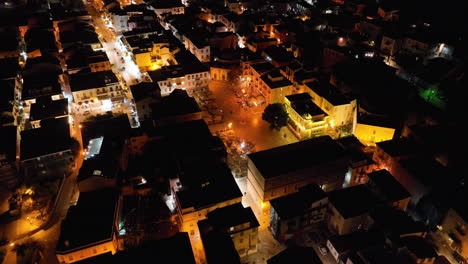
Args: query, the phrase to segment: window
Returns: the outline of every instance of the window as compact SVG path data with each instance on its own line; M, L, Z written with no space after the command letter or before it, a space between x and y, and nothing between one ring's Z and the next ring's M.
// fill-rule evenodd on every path
M70 262L72 259L73 261L73 256L71 254L69 257Z
M97 254L97 252L96 248L93 248L93 254Z
M241 239L240 238L239 243L243 243L243 241L245 240Z

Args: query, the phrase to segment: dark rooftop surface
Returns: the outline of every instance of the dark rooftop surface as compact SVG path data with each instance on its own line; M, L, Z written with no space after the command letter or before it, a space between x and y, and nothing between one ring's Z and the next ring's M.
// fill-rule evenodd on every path
M211 231L207 232L201 232L201 236L206 255L207 262L210 263L236 264L241 264L240 258L234 246L234 244L231 238L228 234L222 232L216 231ZM203 230L203 226L200 226L200 222L204 223L201 221L197 223L199 223L199 228Z
M324 116L327 116L326 113L321 110L316 104L312 102L312 99L308 93L300 93L302 94L297 94L286 96L286 97L291 103L291 107L301 116L306 119L314 119L315 116L319 116L319 120L322 120Z
M327 197L327 195L317 184L313 184L301 188L299 192L295 193L285 196L274 199L270 201L272 208L277 212L281 219L285 220L297 216L302 215L311 207L312 203L316 202Z
M243 196L233 177L230 169L225 163L217 162L213 160L207 160L205 161L201 161L194 164L187 164L183 169L183 174L179 176L183 189L176 193L182 209L193 207L197 210L197 209L213 205L225 201Z
M215 150L225 153L225 146L219 138L212 135L206 123L203 119L199 119L160 127L156 127L154 136L162 140L167 143L168 147L167 151L181 159L187 158L190 159L197 159L205 157ZM186 132L190 130L190 134Z
M81 181L93 176L97 176L107 178L113 178L116 174L119 169L120 165L120 155L123 151L123 146L124 144L123 139L119 141L104 136L98 153L84 160L82 166L79 171L78 179L76 180Z
M72 92L104 87L108 84L118 83L118 79L112 71L102 71L100 72L91 72L79 73L70 75L70 86Z
M149 97L152 98L159 98L161 93L160 92L160 87L156 84L149 82L143 82L133 85L130 86L133 98L137 102Z
M396 235L397 238L403 235L428 232L428 230L424 223L415 221L405 212L395 208L386 206L377 207L377 208L371 212L370 216L374 221L374 228L385 232L390 235Z
M379 148L380 148L386 153L392 157L398 157L410 155L414 155L419 153L422 151L420 146L416 143L413 141L409 140L405 138L401 138L399 139L395 139L376 143Z
M351 101L344 96L344 95L339 92L338 88L328 83L326 83L322 81L309 81L311 82L306 82L305 85L320 96L324 98L334 106L347 104Z
M414 264L414 261L405 256L399 256L394 252L390 249L380 246L378 247L371 247L358 251L356 256L361 262L357 262L364 264L397 264L395 263L402 264ZM356 264L358 263L352 262Z
M404 247L405 247L411 252L417 256L417 258L434 258L438 256L438 255L434 248L433 247L425 238L417 236L409 236L401 238L401 242Z
M264 73L274 70L275 68L271 63L267 62L262 62L264 63L256 63L251 65L251 66L258 74L262 75Z
M355 148L362 148L365 146L353 135L348 136L342 137L336 140L339 143L346 149Z
M83 122L82 127L83 149L88 147L89 140L103 136L119 141L130 136L131 132L131 129L127 115L120 115L116 117L106 116L101 119L95 121Z
M37 99L35 103L31 105L30 116L30 120L33 121L38 120L42 120L52 118L59 116L68 115L68 99L64 98L65 99L53 100L47 100L48 98L42 98L46 100L43 100Z
M47 29L36 28L32 28L27 31L24 37L26 44L26 48L27 52L30 52L39 49L42 51L56 51L58 50L55 42L55 37L52 31L48 31Z
M51 72L33 72L35 73L28 74L23 75L23 82L22 99L25 100L39 97L48 95L48 96L61 94L62 92L60 84L58 81L58 74Z
M352 233L344 235L335 235L330 237L329 240L330 242L338 253L342 253L348 251L355 251L363 249L372 246L383 245L385 241L384 233L378 231L376 232L368 232L359 230Z
M368 173L369 180L368 184L371 188L375 188L383 195L383 199L389 202L393 202L401 200L412 196L401 184L397 179L386 170L383 170L375 171L369 174Z
M161 263L156 260L153 262L149 261L155 258L156 255L158 260L169 260L169 259L175 263L188 264L195 264L194 256L191 247L188 233L178 233L171 237L155 241L147 241L137 248L117 252L115 255L108 253L100 255L77 262L74 263L79 264L117 264L140 263Z
M5 79L15 78L16 77L19 70L20 70L19 61L18 57L13 57L11 58L6 58L0 59L0 80Z
M161 98L160 102L152 105L153 109L153 118L156 120L188 114L202 112L196 101L193 97L189 97L186 91L179 89L175 89L170 95L165 97Z
M437 185L442 177L447 180L453 177L447 167L444 166L432 158L417 157L413 158L399 161L400 166L407 171L417 179L423 184L427 186L433 187Z
M104 240L108 239L111 240L115 225L116 210L119 194L116 190L108 188L90 192L81 192L77 205L70 208L66 217L62 224L61 229L60 237L56 248L57 252L63 252Z
M344 157L344 149L339 145L329 136L323 136L303 141L262 151L249 154L248 157L255 165L264 178L270 178L291 172L317 166Z
M46 120L47 122L42 121L40 128L25 130L21 131L21 140L20 144L21 154L21 160L25 160L46 155L68 150L70 149L70 131L67 117L62 117L64 118Z
M16 139L17 127L15 126L0 126L0 155L5 154L8 161L15 161L16 157Z
M329 201L345 219L361 215L367 213L377 205L377 199L365 185L358 185L338 190L332 191L328 193Z
M321 264L323 263L315 252L312 247L299 247L295 246L293 247L289 247L279 253L266 261L269 264L293 264L291 263L298 264Z
M208 213L207 218L211 225L222 230L229 231L229 227L233 227L249 222L250 224L248 229L260 226L251 208L250 207L244 208L241 202L228 206L216 209Z
M19 46L19 42L18 39L19 35L17 29L15 28L17 30L12 30L4 31L0 32L0 39L2 40L0 43L0 52L6 52L17 51Z
M292 83L282 75L279 71L280 70L273 70L261 76L261 78L268 86L271 89L279 88L292 85Z
M9 111L9 112L13 110L13 106L10 102L14 100L15 80L0 80L0 113L4 111Z

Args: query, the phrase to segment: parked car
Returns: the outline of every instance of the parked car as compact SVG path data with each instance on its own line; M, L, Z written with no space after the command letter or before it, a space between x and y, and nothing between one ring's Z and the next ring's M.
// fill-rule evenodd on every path
M328 249L323 245L319 245L319 250L322 255L326 255L328 253Z

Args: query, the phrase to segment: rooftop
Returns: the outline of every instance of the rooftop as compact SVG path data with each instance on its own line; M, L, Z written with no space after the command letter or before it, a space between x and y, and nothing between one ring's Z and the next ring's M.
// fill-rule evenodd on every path
M376 143L379 148L380 148L386 153L392 157L398 157L418 154L418 153L422 152L420 146L413 141L405 138L398 138L400 139L395 139Z
M228 234L218 231L211 231L205 232L201 231L201 236L206 255L206 259L208 263L238 264L241 264L240 258L234 246L234 244L231 238ZM198 224L200 230L204 230L204 221L199 221Z
M415 221L405 212L395 208L386 206L378 207L374 210L373 210L370 215L374 222L374 226L390 235L394 235L398 238L402 236L410 234L423 233L427 232L428 230L424 223Z
M62 94L61 86L58 80L59 80L58 74L53 72L33 72L35 73L28 74L23 75L23 80L22 99L25 100L36 98L43 96L49 96Z
M103 137L109 138L117 141L118 142L124 138L129 138L131 131L131 129L127 115L123 114L116 117L110 116L103 116L97 120L93 121L83 122L81 132L82 134L83 148L87 148L89 141L96 138Z
M189 114L201 112L201 110L196 101L193 97L189 97L185 90L175 89L169 96L161 98L160 102L152 105L153 109L153 118L156 120Z
M302 215L311 207L313 203L323 199L327 197L327 195L317 184L313 184L301 188L299 192L295 193L285 196L274 199L270 201L272 208L277 212L281 219L285 220L297 216Z
M399 161L400 166L423 184L432 187L437 186L442 176L447 181L453 177L448 168L431 158L417 157L413 158Z
M250 223L248 229L260 226L251 208L250 207L244 208L241 202L228 206L216 209L208 213L207 217L210 224L214 227L222 230L229 231L229 227L234 227L246 223Z
M289 80L284 77L279 71L280 70L273 70L261 76L261 79L267 84L270 89L280 88L282 87L291 86L292 84Z
M320 96L324 98L334 106L347 104L351 101L345 97L337 88L329 83L321 81L309 81L311 82L306 82L305 85Z
M359 250L367 248L371 246L383 245L385 241L385 238L382 232L370 232L359 230L352 233L344 235L335 235L330 237L329 241L338 253L338 254L346 252L355 252Z
M14 57L10 58L6 58L0 59L0 80L3 79L7 79L14 78L16 77L19 70L20 70L19 61L18 57Z
M261 74L274 70L275 68L271 63L267 62L261 62L263 63L259 63L251 64L251 66L259 75L263 75Z
M158 259L171 259L174 263L195 264L195 260L190 243L188 233L178 233L171 237L155 241L147 241L138 247L136 248L120 251L113 255L110 252L80 261L74 263L77 264L125 264L133 262L134 263L148 263L149 259L154 259L154 256L158 256Z
M34 104L31 104L30 117L30 121L42 120L52 118L58 117L59 116L68 115L68 99L51 100L51 99L47 97L45 98L38 98Z
M315 167L345 157L344 149L339 145L329 136L323 136L303 141L262 151L249 154L248 157L253 163L265 179L266 178L271 178L294 171L298 171L307 168Z
M70 83L71 91L73 92L91 89L105 87L110 84L118 84L118 79L112 71L101 71L99 72L91 72L77 73L70 76Z
M45 120L41 122L41 127L35 129L23 130L21 133L21 155L20 153L21 160L26 160L60 152L70 150L71 141L68 120L67 116L62 118Z
M375 171L369 174L368 175L369 180L368 184L372 190L372 188L377 189L378 193L383 195L383 199L389 202L399 201L403 199L411 197L411 195L390 172L384 169L383 170Z
M193 207L196 210L220 203L229 200L243 196L233 177L230 168L224 163L218 162L214 160L207 160L191 164L184 164L182 169L183 173L179 175L183 188L182 190L176 193L179 202L182 209Z
M14 100L15 80L13 79L11 80L0 80L0 112L7 111L9 112L13 110L13 106L10 102Z
M117 211L117 206L119 198L119 192L113 189L108 188L90 192L81 192L77 205L70 208L66 217L62 224L60 236L56 249L57 253L64 253L100 241L107 240L111 240L114 230Z
M426 258L434 258L438 256L437 252L435 250L431 244L425 238L417 236L407 236L400 239L403 246L405 247L419 259Z
M156 97L156 98L160 97L160 87L157 85L151 82L143 82L130 86L133 98L134 98L135 102L138 102L144 99L149 97L151 98Z
M368 213L377 205L378 201L377 199L365 185L358 185L338 190L332 191L328 193L329 201L336 209L345 219L361 215Z
M300 93L302 94L297 94L286 96L286 97L291 103L291 107L302 117L306 119L314 119L314 117L318 118L318 119L322 120L324 116L328 115L320 109L316 104L312 102L312 100L311 96L307 93Z

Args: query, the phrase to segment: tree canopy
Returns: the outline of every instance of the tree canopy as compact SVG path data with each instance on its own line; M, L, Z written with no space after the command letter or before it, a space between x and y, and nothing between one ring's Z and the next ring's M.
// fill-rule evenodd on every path
M278 129L278 130L282 127L287 125L289 117L284 104L279 103L275 103L267 106L264 111L262 115L262 119L270 124L270 128L273 129Z

